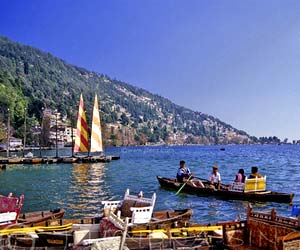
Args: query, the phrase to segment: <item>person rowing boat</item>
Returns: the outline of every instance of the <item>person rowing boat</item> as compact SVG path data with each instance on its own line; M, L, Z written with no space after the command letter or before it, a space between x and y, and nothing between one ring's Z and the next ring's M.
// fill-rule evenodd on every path
M197 186L204 187L203 183L199 180L193 181L194 180L190 180L194 177L194 175L190 170L189 168L185 167L185 161L183 160L181 160L179 164L180 165L176 176L177 182L183 183L187 181L194 186Z

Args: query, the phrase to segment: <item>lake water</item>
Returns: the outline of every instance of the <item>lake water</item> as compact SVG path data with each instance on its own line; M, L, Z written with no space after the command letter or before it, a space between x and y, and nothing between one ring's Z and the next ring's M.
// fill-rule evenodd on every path
M251 166L258 166L260 174L267 175L267 188L271 190L297 194L294 199L299 202L300 174L300 145L263 145L251 146L166 146L144 147L112 147L105 150L106 155L120 155L121 159L110 163L82 164L9 165L6 171L0 171L0 194L7 194L12 191L18 196L24 193L25 201L22 212L60 208L66 209L65 217L74 218L93 216L101 213L101 200L121 200L127 187L131 193L137 194L141 189L145 197L149 197L156 191L157 198L155 210L187 208L193 208L192 220L201 223L211 223L245 218L248 201L225 201L211 197L200 197L182 193L176 196L174 192L160 188L155 176L175 177L181 159L185 160L186 164L197 177L207 178L213 165L218 165L223 183L230 183L234 178L239 168L244 168L246 174L250 174ZM254 203L253 206L256 211L269 211L274 207L280 215L290 216L291 209L289 204L271 203ZM59 150L59 155L70 155L70 149ZM55 151L42 152L48 155L55 155ZM225 147L225 151L220 151L221 147ZM39 151L34 153L39 156Z

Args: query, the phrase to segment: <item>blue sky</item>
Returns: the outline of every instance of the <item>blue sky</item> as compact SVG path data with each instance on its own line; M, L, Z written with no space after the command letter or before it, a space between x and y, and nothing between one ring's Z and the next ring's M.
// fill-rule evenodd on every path
M18 42L37 47L69 62L129 83L165 97L177 104L212 115L254 136L278 136L279 138L300 139L300 1L284 0L280 1L274 0L187 0L111 0L107 1L95 0L29 0L25 1L11 0L1 0L0 34Z

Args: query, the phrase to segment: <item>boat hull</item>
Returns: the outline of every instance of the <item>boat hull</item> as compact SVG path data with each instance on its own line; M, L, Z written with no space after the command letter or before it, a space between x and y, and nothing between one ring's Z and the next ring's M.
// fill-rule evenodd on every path
M29 226L44 226L46 222L47 221L51 219L51 220L63 218L65 211L64 209L54 209L56 210L51 210L41 211L31 212L20 214L19 218L18 219L18 223Z
M208 188L196 187L188 183L183 187L182 192L193 194L200 196L214 196L222 199L231 200L244 200L251 201L268 202L289 203L293 200L294 194L290 194L270 191L262 192L236 192L223 189L219 190L211 189L213 188ZM168 178L157 176L157 178L161 187L174 190L178 190L182 187L183 183L176 182L176 179Z
M16 228L29 227L44 226L48 226L47 223L50 220L58 220L64 216L65 210L63 209L54 209L56 210L36 211L34 212L20 213L16 222L17 223L11 224L10 223L9 228ZM0 226L0 230L4 229L8 226L4 225Z

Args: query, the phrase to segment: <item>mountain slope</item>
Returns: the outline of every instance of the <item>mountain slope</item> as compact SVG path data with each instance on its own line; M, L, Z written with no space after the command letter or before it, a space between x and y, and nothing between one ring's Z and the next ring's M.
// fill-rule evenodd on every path
M10 107L14 128L20 127L24 118L24 109L27 105L31 120L34 124L40 121L42 107L56 109L69 117L75 117L80 93L83 93L88 119L91 115L94 94L98 93L105 140L106 144L130 145L161 142L183 144L189 143L204 144L250 143L254 137L251 137L243 131L238 130L214 117L179 106L162 97L120 81L112 79L105 75L89 71L66 62L40 50L14 42L0 35L0 108L3 114ZM2 117L3 122L7 118Z

